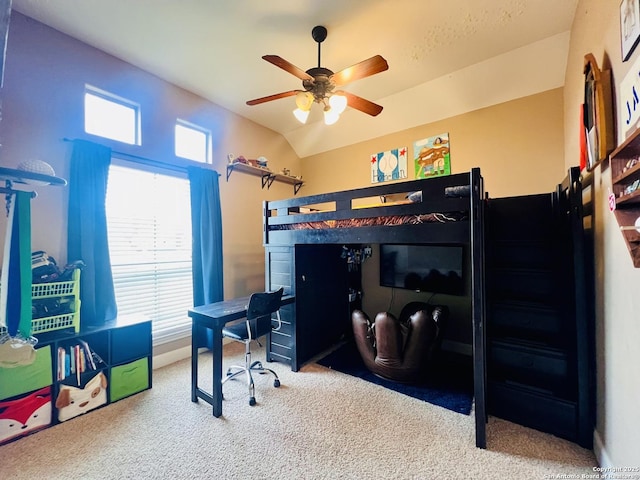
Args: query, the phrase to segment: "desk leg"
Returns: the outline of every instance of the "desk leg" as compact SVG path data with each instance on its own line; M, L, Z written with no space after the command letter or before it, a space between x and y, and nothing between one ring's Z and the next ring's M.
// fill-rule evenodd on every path
M219 418L222 414L222 400L223 396L222 389L222 357L222 328L220 327L212 328L213 344L212 358L213 362L212 374L213 388L213 415Z
M195 323L196 322L192 322L192 336L191 343L192 341L191 362L191 402L198 402L197 390L198 388L197 384L198 372L198 348L196 344L196 337L197 327Z

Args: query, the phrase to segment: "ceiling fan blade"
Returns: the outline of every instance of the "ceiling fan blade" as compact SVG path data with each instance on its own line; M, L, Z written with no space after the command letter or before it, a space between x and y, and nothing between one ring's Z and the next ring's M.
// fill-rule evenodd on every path
M279 99L296 95L296 94L302 90L293 90L263 97L247 101L246 104L252 106Z
M379 73L388 69L388 63L382 56L377 55L340 71L332 75L330 79L334 85L338 86Z
M292 74L298 78L302 80L312 80L314 78L301 69L292 64L286 60L276 55L264 55L262 58L268 62Z
M347 105L353 108L361 111L372 116L377 116L383 109L383 107L361 97L355 95L348 92L342 91L337 91L336 94L344 95L347 99Z

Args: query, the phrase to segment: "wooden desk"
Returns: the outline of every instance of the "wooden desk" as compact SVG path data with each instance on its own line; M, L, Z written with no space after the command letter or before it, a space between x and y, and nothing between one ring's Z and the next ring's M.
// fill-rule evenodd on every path
M213 406L213 415L219 418L222 414L222 330L225 324L231 321L246 317L249 296L223 301L201 306L190 308L187 313L192 319L192 351L191 402L197 402L200 397ZM198 371L198 348L195 342L198 327L210 329L213 335L212 353L213 357L212 377L213 393L209 394L198 387L197 383ZM286 295L282 297L281 305L286 305L295 302L295 297L291 295Z

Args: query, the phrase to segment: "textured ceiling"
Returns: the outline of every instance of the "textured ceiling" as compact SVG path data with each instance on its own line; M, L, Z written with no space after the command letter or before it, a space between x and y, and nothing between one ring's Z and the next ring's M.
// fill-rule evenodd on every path
M300 157L304 157L505 101L563 86L570 30L578 0L266 0L13 0L13 9L139 67L284 135ZM389 63L389 70L346 85L344 89L385 107L376 118L348 108L336 125L324 126L319 106L315 104L307 125L302 126L293 118L294 98L286 98L251 107L244 103L250 99L301 88L299 79L261 59L264 54L277 54L303 70L317 66L317 45L310 35L314 25L325 25L329 34L322 46L322 66L337 71L380 53Z

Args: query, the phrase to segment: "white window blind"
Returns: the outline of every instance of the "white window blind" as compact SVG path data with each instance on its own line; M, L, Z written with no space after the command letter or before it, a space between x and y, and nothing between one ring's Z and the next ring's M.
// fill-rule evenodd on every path
M191 231L189 185L188 179L111 164L110 168L106 204L109 245L117 305L119 314L141 313L151 318L154 345L187 335L190 331L190 320L187 315L187 309L192 306L191 246Z

